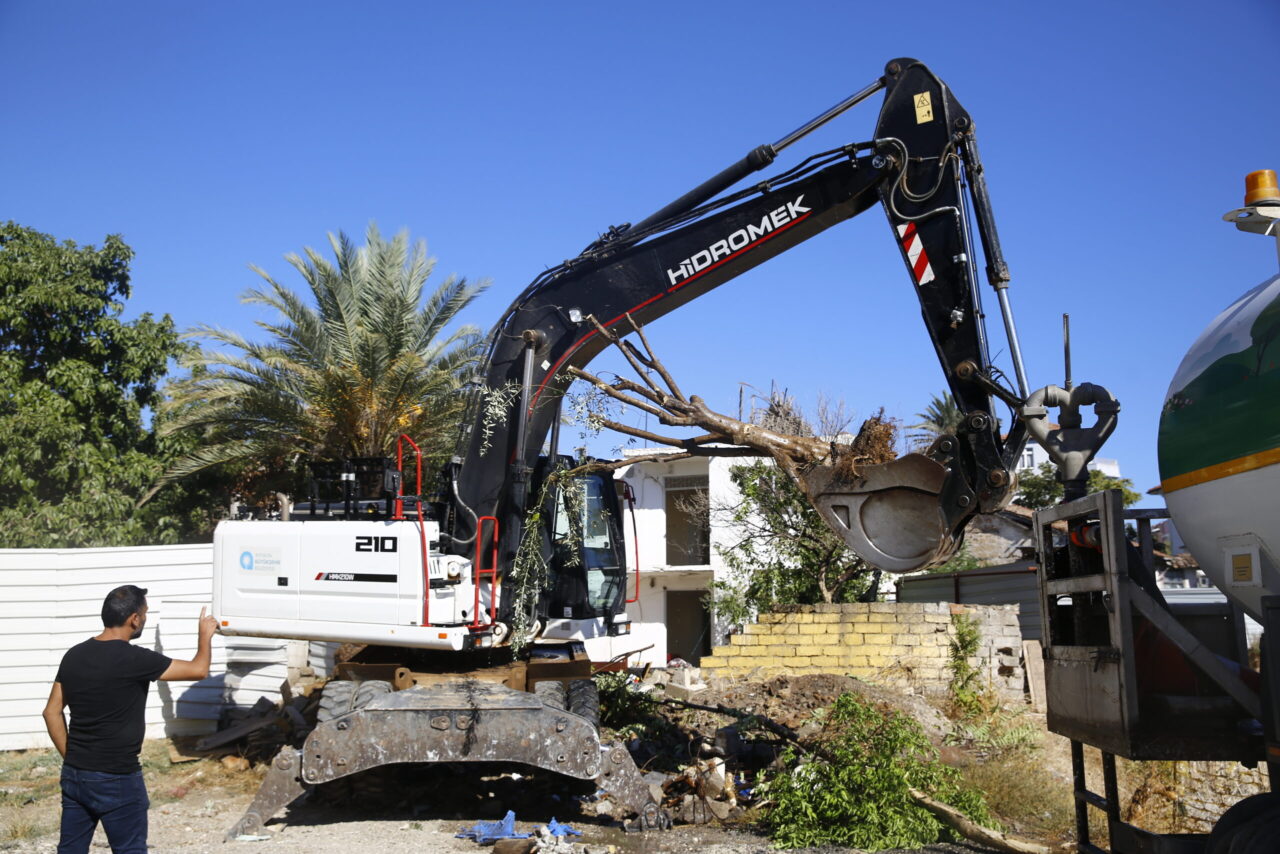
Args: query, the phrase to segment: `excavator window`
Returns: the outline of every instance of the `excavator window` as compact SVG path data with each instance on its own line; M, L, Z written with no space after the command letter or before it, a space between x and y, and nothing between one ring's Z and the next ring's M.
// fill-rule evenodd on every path
M576 587L584 601L560 603L565 606L585 605L583 616L611 614L617 609L626 571L623 559L624 544L619 523L618 502L612 481L601 475L587 475L561 488L558 495L553 532L555 571L560 578L558 586L563 596ZM566 584L566 577L578 576L579 584Z

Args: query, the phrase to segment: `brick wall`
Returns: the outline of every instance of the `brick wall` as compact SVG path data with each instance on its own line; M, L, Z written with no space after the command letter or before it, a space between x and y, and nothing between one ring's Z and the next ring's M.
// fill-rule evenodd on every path
M1268 778L1264 763L1251 770L1233 762L1193 762L1181 761L1176 763L1178 801L1177 806L1182 815L1179 829L1192 832L1208 832L1224 811L1237 802L1251 795L1269 791Z
M1021 637L1018 628L1017 605L986 606L943 603L861 603L855 604L792 606L764 615L700 661L702 670L723 676L737 676L757 672L762 675L828 673L851 675L877 683L917 689L926 693L944 693L950 681L950 645L953 638L953 614L964 614L977 623L981 639L978 653L972 664L985 669L992 685L1006 698L1020 700L1023 695L1023 673L1020 660Z

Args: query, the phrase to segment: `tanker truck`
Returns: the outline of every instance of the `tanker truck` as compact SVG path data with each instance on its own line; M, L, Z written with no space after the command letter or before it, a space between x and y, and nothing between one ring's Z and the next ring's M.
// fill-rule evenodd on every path
M1123 509L1118 492L1073 493L1068 466L1081 467L1098 444L1076 418L1053 426L1047 441L1067 484L1065 503L1036 513L1049 729L1071 740L1078 845L1081 852L1107 852L1090 838L1090 809L1103 813L1110 854L1261 854L1280 851L1280 603L1280 304L1279 274L1241 295L1216 317L1193 344L1172 378L1161 413L1158 448L1161 487L1168 509ZM1266 766L1272 791L1245 798L1224 811L1209 834L1153 834L1122 821L1115 756L1136 760L1214 760ZM1169 517L1202 569L1227 598L1225 604L1170 608L1155 583L1152 522ZM1223 216L1241 231L1273 238L1280 254L1280 193L1274 172L1267 170L1247 175L1245 205ZM1249 668L1243 626L1245 613L1263 625L1260 673ZM1086 776L1084 746L1101 752L1103 792L1092 791ZM1049 405L1066 401L1068 411L1081 389L1051 389ZM1028 400L1029 429L1035 436L1036 400Z

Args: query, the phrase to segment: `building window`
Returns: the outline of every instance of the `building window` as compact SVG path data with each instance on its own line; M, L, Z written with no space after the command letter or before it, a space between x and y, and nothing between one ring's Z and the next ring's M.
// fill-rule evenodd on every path
M1034 449L1029 448L1024 451L1021 466L1023 468L1029 468L1035 466L1035 454Z
M666 564L672 566L705 565L710 564L710 541L708 477L704 476L667 477L664 483L667 551Z

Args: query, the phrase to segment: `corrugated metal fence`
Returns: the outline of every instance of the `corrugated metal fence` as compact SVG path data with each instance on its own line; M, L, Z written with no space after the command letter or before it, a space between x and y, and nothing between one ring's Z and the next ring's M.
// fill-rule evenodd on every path
M67 550L0 550L0 750L50 746L41 714L63 653L69 647L101 631L100 607L108 591L124 583L148 588L149 617L143 636L135 642L178 659L190 659L195 654L197 621L201 608L211 603L212 591L212 545L199 545ZM276 701L290 666L310 665L323 675L332 659L332 645L293 641L215 636L210 677L199 682L157 683L147 695L147 737L212 732L225 704L252 705L262 695Z
M897 600L904 602L950 602L991 605L1002 604L1019 604L1019 621L1023 640L1040 640L1043 634L1036 569L1032 561L1024 561L1000 566L954 573L937 573L900 578L897 583Z
M954 573L923 574L899 579L897 583L897 600L904 602L952 602L972 604L1018 604L1020 626L1024 640L1043 640L1043 631L1036 566L1030 560L1000 566ZM1220 603L1228 601L1217 588L1167 588L1160 591L1170 605ZM1246 639L1251 645L1261 634L1261 626L1246 615L1245 620Z

